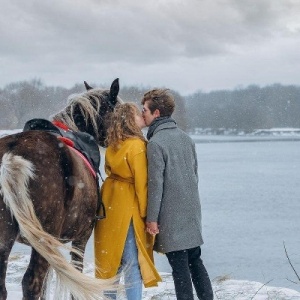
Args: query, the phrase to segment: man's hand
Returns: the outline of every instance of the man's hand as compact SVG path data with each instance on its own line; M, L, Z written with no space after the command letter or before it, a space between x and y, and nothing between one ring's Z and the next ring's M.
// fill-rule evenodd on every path
M159 233L158 223L156 222L146 222L147 230L147 232L151 234L151 235L155 235Z

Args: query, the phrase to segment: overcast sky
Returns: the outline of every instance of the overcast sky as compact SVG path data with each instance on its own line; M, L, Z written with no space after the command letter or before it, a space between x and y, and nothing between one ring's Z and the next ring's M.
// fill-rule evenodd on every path
M0 88L9 83L23 80L40 79L47 85L70 87L85 80L91 83L110 83L114 78L119 77L121 85L135 85L149 87L168 87L186 95L201 90L205 92L218 89L232 89L253 84L263 86L275 83L300 85L300 0L294 0L115 0L0 0L1 13L0 24Z

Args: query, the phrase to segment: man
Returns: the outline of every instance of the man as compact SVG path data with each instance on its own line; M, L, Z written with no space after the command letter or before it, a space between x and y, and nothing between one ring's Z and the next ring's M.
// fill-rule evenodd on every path
M203 243L201 231L201 210L198 187L197 158L195 150L195 144L189 136L177 127L175 120L170 117L174 111L175 103L173 96L167 89L154 89L144 94L142 101L143 109L143 116L146 124L149 128L147 135L149 142L147 146L148 170L148 198L147 221L147 231L156 236L154 251L165 253L172 268L172 272L177 300L194 300L192 282L200 300L213 300L213 293L209 277L201 259L201 247Z

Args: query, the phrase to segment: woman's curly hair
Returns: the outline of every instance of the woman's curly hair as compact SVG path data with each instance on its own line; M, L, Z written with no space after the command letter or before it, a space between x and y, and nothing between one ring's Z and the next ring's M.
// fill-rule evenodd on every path
M117 104L113 112L109 121L107 133L107 137L105 142L106 146L110 146L114 149L117 149L119 142L134 137L138 138L144 141L146 141L141 130L136 123L135 119L135 115L141 113L135 103L125 103Z

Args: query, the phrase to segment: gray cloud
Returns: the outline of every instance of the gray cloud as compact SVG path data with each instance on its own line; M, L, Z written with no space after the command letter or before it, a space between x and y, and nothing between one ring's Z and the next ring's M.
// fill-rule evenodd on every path
M130 0L118 1L76 0L50 1L28 0L13 0L1 3L2 15L0 22L0 32L1 38L0 59L5 75L0 79L3 84L22 78L26 80L30 76L43 78L50 84L54 83L69 84L83 75L92 77L92 82L101 77L106 79L124 75L124 81L129 84L139 83L150 84L176 81L172 84L182 91L200 89L201 86L188 87L188 76L201 77L203 73L210 74L222 74L228 63L232 65L231 69L240 75L239 79L234 78L226 86L233 86L247 83L249 76L246 69L251 67L251 60L259 65L271 56L279 63L292 63L299 62L299 55L292 49L287 49L284 44L299 45L299 34L300 24L298 17L300 10L300 2L293 0L220 0L216 1L204 0L181 0L136 1ZM207 89L222 87L229 78L217 78L220 82L212 82L202 88ZM257 84L269 82L270 78L264 77ZM183 77L180 82L174 72L178 72ZM280 52L283 48L287 53L288 60ZM281 82L280 70L276 68L277 77ZM273 61L268 63L273 70ZM245 68L245 74L240 74ZM212 75L210 81L214 80Z

